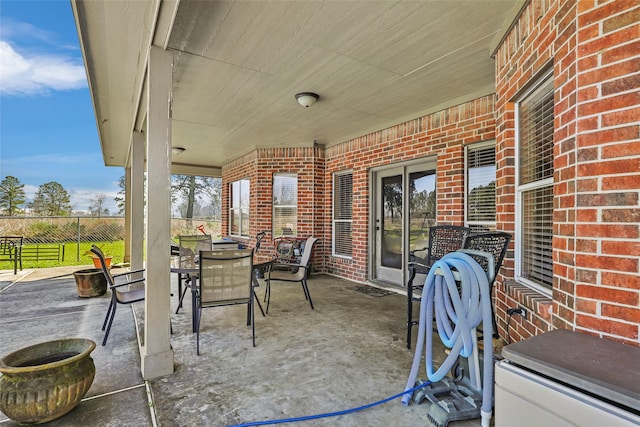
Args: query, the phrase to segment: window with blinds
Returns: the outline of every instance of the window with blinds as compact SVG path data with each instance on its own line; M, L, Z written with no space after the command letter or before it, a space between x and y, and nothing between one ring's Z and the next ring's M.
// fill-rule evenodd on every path
M553 162L554 106L553 79L549 75L541 85L518 103L518 185L517 189L519 204L517 214L520 227L519 264L519 276L526 281L548 288L552 286L553 273L552 256L553 216Z
M250 181L245 179L233 182L229 184L229 234L233 236L238 236L249 237L249 199Z
M297 174L274 174L273 179L273 236L297 236Z
M352 224L353 200L352 198L353 176L352 172L343 172L334 174L333 181L333 247L332 254L339 257L352 258Z
M478 144L467 147L467 157L466 161L467 167L467 185L466 202L467 226L478 230L488 229L495 230L496 204L496 193L495 189L496 179L495 148L495 141L489 145L485 144Z

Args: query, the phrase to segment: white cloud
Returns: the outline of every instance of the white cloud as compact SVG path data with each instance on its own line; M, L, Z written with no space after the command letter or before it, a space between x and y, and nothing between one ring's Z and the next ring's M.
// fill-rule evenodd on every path
M15 50L8 42L0 40L0 93L4 95L28 95L45 94L51 91L58 91L78 89L87 86L86 76L84 66L73 59L62 55L38 54L24 55Z
M75 189L69 191L71 205L73 206L74 210L80 210L88 212L90 207L94 204L99 194L101 194L105 196L103 208L107 208L109 210L109 214L114 215L118 213L118 209L114 199L117 195L117 191L105 191L102 189Z

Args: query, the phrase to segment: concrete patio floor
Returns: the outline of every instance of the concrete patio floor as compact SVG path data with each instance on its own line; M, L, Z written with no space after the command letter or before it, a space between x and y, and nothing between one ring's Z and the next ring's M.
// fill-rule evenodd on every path
M265 318L256 307L256 348L251 346L251 329L246 326L246 306L204 309L201 327L201 356L196 356L196 335L191 332L191 304L188 296L180 313L172 315L175 374L145 382L141 377L136 325L142 326L143 306L119 307L107 346L100 346L103 334L100 329L110 296L82 299L77 296L72 272L83 267L66 268L26 270L15 276L9 271L0 272L0 353L4 355L30 344L65 337L82 337L94 340L98 345L92 355L97 369L94 383L82 402L70 413L45 425L56 426L227 426L278 419L302 417L345 410L378 401L402 392L406 384L414 353L405 347L405 296L397 293L379 297L355 291L361 285L325 275L314 275L308 282L316 310L311 310L299 284L273 283L271 307ZM285 424L305 426L429 426L427 404L403 406L399 398L378 406L339 416ZM478 426L480 422L476 419L449 423L454 427ZM177 304L177 280L172 276L174 314ZM0 426L18 425L0 413ZM445 358L444 348L438 348L433 357ZM261 298L265 289L263 283L257 293ZM418 378L425 378L424 367Z

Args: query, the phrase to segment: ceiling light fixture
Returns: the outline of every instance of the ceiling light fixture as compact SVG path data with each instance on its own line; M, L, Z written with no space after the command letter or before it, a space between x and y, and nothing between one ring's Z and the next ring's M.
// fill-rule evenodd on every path
M172 149L171 150L173 155L177 156L184 152L186 149L182 147L172 147Z
M319 95L315 93L311 92L303 92L295 95L295 97L298 103L302 106L306 108L316 103L319 98Z

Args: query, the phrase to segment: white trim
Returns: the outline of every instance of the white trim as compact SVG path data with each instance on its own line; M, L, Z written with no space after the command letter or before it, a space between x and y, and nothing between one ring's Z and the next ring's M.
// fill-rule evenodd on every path
M522 212L523 205L522 198L523 193L530 190L552 186L555 183L553 177L548 178L538 181L521 185L520 180L520 106L521 102L545 84L547 84L549 79L553 79L553 68L550 68L529 88L518 97L514 104L514 123L515 181L515 234L519 237L515 239L514 250L514 280L545 295L552 296L552 287L543 286L528 279L522 276L523 233ZM551 91L555 93L555 85Z
M468 144L464 146L464 207L464 222L465 226L469 227L470 226L468 218L468 197L469 191L468 186L469 182L468 177L468 153L469 149L480 149L492 147L496 150L496 139L476 143ZM497 221L494 217L494 220L491 224L495 230ZM477 224L475 223L471 225L485 225L479 223ZM497 163L496 165L496 176L497 174ZM497 201L496 206L497 208ZM497 181L497 175L496 178ZM496 185L497 188L497 182Z
M334 216L335 212L335 191L336 177L344 175L351 175L352 179L352 184L351 193L353 198L353 169L347 169L332 173L332 190L331 194L332 198L331 211L331 228L332 238L331 251L332 257L349 260L353 259L353 249L350 256L340 254L336 254L335 250L335 246L336 238L335 233L336 229L335 224L339 222L340 223L347 223L351 224L353 233L353 206L352 209L351 219L347 220L336 220ZM352 246L353 244L353 235L352 237Z

